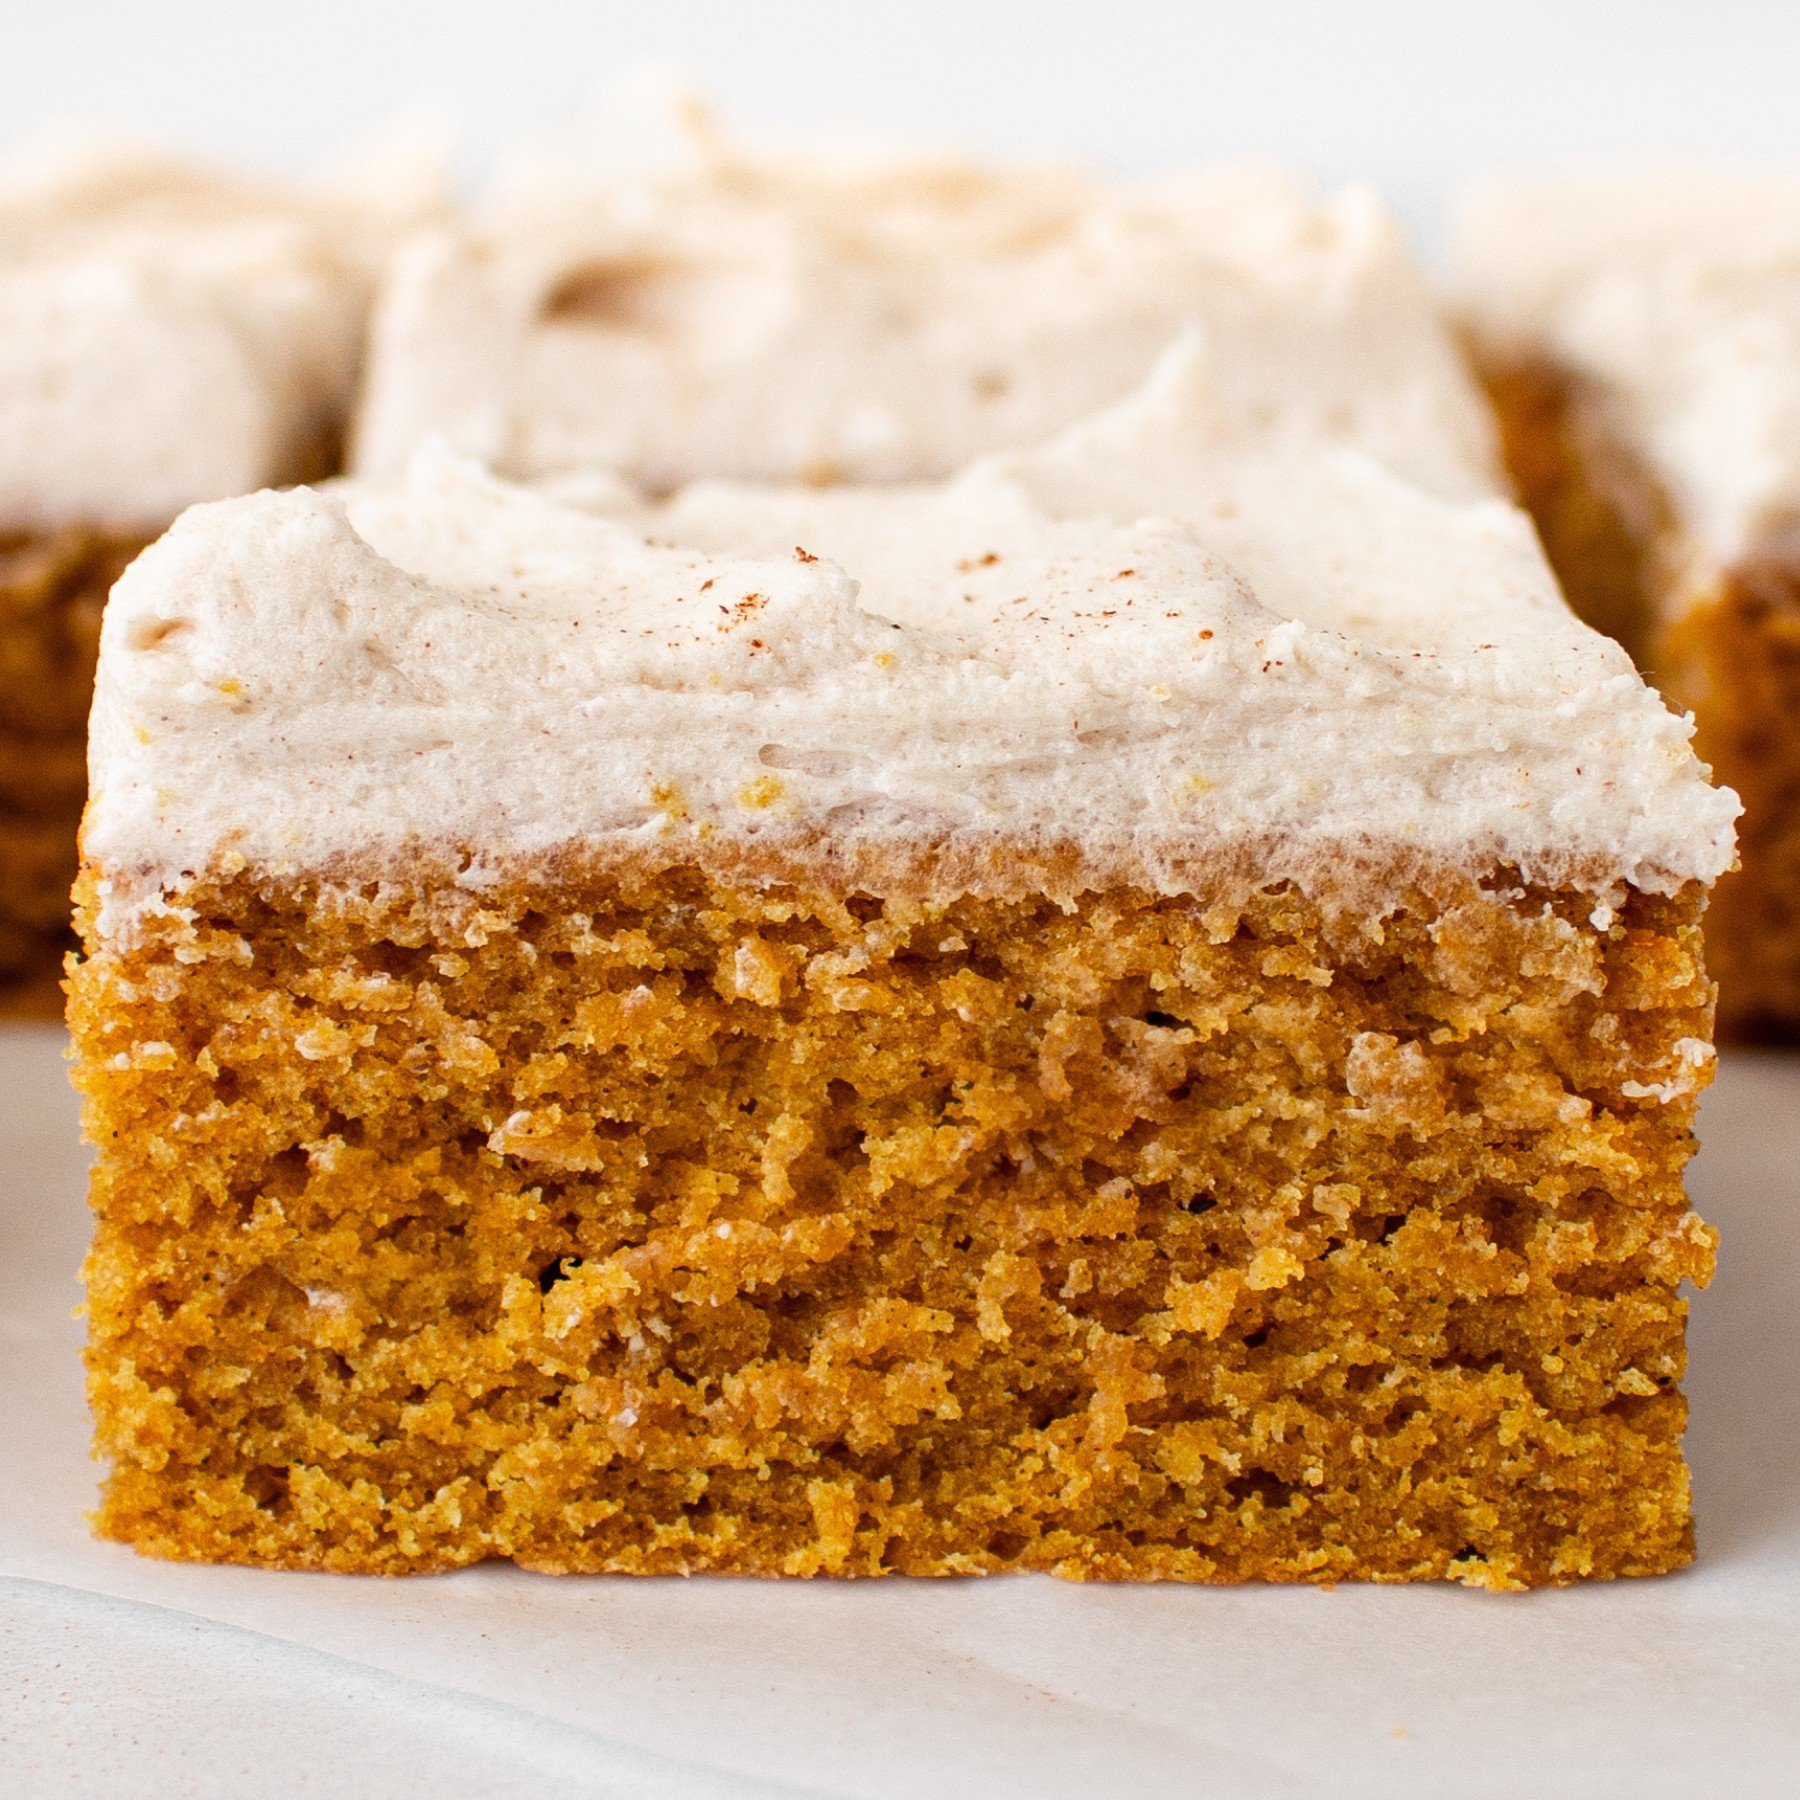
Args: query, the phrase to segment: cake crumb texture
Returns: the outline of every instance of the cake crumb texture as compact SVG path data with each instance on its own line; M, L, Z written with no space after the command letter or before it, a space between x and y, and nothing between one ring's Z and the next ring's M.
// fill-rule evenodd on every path
M71 944L70 891L77 869L76 833L87 791L86 734L102 608L113 582L143 542L76 527L45 533L0 531L0 1017L56 1017L61 1013L60 965Z
M1046 900L917 902L738 884L648 864L460 891L422 881L343 887L216 871L71 969L71 1021L95 1169L88 1370L106 1476L99 1529L158 1556L392 1574L508 1558L538 1570L870 1575L1042 1570L1079 1578L1455 1580L1499 1588L1670 1570L1691 1556L1680 1282L1708 1279L1714 1238L1682 1196L1697 1093L1710 1072L1711 989L1699 963L1700 888L1618 902L1447 873L1372 909L1327 909L1288 886L1215 905L1116 887L1062 910Z

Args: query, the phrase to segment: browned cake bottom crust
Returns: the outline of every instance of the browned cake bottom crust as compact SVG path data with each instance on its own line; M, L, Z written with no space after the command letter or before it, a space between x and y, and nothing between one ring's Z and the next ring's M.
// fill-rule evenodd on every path
M145 541L75 527L49 534L0 533L0 1017L59 1017L61 963L74 942L70 927L70 891L77 867L77 829L86 794L86 736L101 612L110 587Z
M1671 1570L1691 1556L1681 1281L1708 1279L1714 1242L1681 1190L1711 1013L1694 890L1597 913L1593 897L1447 875L1346 915L1282 887L1211 907L1121 887L1063 909L1047 901L908 902L716 881L690 867L588 874L467 895L401 883L321 891L242 875L199 882L130 949L96 945L71 976L71 1017L94 1165L88 1366L105 1482L99 1529L159 1556L352 1571L434 1570L499 1557L549 1571L961 1574L1005 1570L1208 1581L1449 1578L1495 1588Z
M1720 571L1697 571L1681 551L1667 508L1648 471L1609 435L1604 407L1574 378L1541 364L1502 363L1484 371L1498 409L1508 467L1573 607L1585 620L1623 642L1677 708L1694 713L1697 751L1745 803L1739 834L1741 868L1718 883L1707 918L1708 963L1720 986L1720 1035L1738 1041L1800 1042L1800 564L1772 561Z

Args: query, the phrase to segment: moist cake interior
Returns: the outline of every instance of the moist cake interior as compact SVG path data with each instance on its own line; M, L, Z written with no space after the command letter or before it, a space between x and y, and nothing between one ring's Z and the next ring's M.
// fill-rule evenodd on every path
M1493 1587L1667 1570L1692 1553L1683 1428L1683 1279L1706 1282L1713 1244L1682 1195L1709 1003L1692 894L1634 899L1601 931L1589 896L1449 876L1333 918L1286 886L1216 909L1125 888L1051 901L896 903L781 884L739 887L676 865L505 884L476 901L408 883L330 892L242 877L191 887L131 952L102 950L78 972L73 1006L91 1127L135 1146L97 1176L102 1227L88 1269L100 1446L112 1463L99 1526L155 1554L392 1573L506 1556L544 1570L944 1575L1011 1569L1200 1580L1447 1577ZM1648 1067L1674 1071L1671 1093L1643 1092Z

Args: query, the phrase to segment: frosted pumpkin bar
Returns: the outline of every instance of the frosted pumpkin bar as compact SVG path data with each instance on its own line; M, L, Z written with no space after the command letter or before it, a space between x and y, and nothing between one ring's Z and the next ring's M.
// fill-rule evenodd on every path
M1246 407L1193 340L1135 397L1043 449L984 461L945 483L824 490L709 484L656 503L595 481L579 507L427 451L401 480L261 496L191 511L121 581L105 622L71 1016L94 1164L89 1369L106 1482L100 1529L157 1555L389 1573L507 1557L542 1570L1056 1574L1214 1581L1444 1578L1504 1587L1672 1569L1690 1555L1680 1283L1708 1277L1713 1239L1682 1196L1695 1104L1713 1059L1698 923L1706 886L1731 860L1733 811L1622 651L1567 612L1529 526L1410 411L1412 475L1369 452L1386 403Z
M242 183L131 151L94 149L32 155L0 171L0 1012L58 1010L56 980L69 940L69 889L76 870L76 827L85 792L85 734L100 613L108 589L127 561L189 504L330 472L337 466L379 254L403 223L416 222L418 196L367 185L306 190Z
M1709 957L1719 980L1722 1027L1737 1037L1800 1038L1800 475L1800 174L1647 171L1632 176L1550 178L1500 187L1471 199L1464 218L1456 281L1501 418L1510 465L1575 609L1628 644L1673 703L1694 713L1699 751L1743 797L1742 868L1723 881L1708 920Z
M1138 389L1180 330L1205 328L1222 382L1258 392L1273 321L1325 393L1344 385L1335 346L1354 343L1354 378L1365 392L1387 382L1460 419L1461 458L1490 458L1488 420L1460 375L1430 295L1375 201L1356 191L1322 200L1278 173L1220 166L1126 183L1065 166L1002 166L898 155L792 157L690 128L656 154L625 163L551 153L529 159L456 225L419 234L396 258L376 311L352 463L359 475L395 479L423 438L437 437L510 478L530 480L604 466L655 492L714 477L825 484L949 477L978 455L1036 445Z

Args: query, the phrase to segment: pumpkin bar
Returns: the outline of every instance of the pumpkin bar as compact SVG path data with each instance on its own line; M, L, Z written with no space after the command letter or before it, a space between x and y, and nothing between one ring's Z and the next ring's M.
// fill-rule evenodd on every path
M1694 715L1699 752L1744 799L1740 869L1723 880L1708 919L1709 958L1719 980L1721 1029L1736 1038L1792 1042L1800 1033L1800 535L1800 179L1789 174L1650 172L1634 175L1546 179L1498 188L1469 202L1456 275L1478 355L1499 410L1510 467L1576 610L1626 644L1674 704Z
M1398 374L1358 321L1402 317L1419 287L1389 231L1321 202L1237 303L1260 354L1191 332L1138 391L1037 448L993 454L946 479L876 487L711 481L659 495L612 476L531 489L432 446L401 474L193 508L119 583L104 628L70 1017L94 1163L88 1354L108 1535L160 1556L393 1574L507 1558L539 1570L782 1575L1047 1571L1078 1579L1454 1580L1503 1588L1669 1570L1691 1555L1681 1283L1707 1279L1713 1242L1681 1188L1713 1048L1699 918L1736 814L1624 652L1567 611L1526 516L1496 494L1469 392L1441 333Z
M327 473L338 465L378 255L409 209L402 196L254 186L136 152L77 150L22 159L0 177L0 1013L58 1013L60 963L71 943L69 894L76 867L76 829L86 790L85 741L100 613L108 590L127 562L188 504Z

